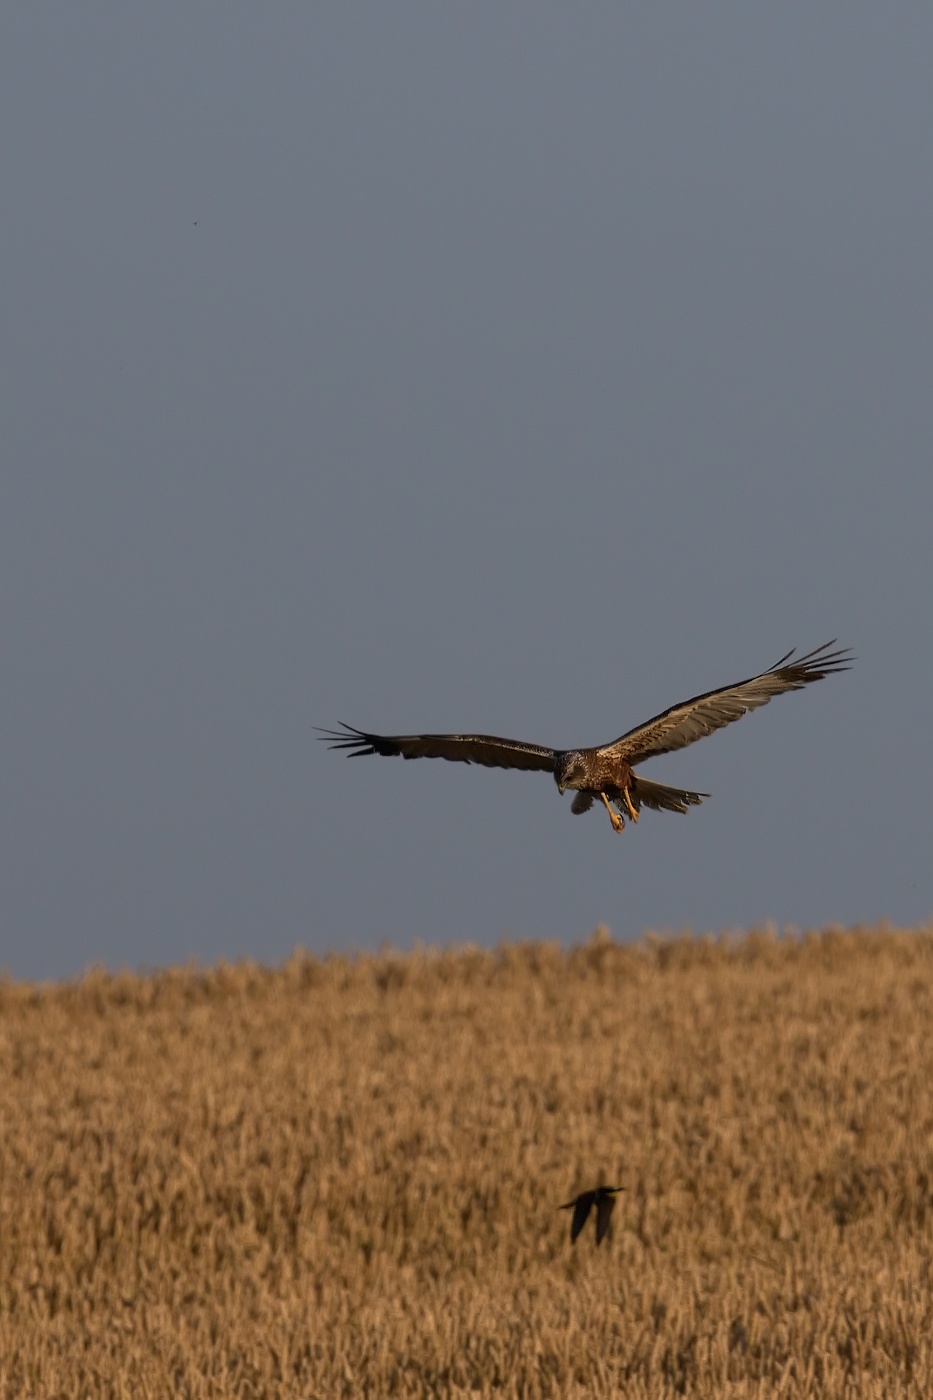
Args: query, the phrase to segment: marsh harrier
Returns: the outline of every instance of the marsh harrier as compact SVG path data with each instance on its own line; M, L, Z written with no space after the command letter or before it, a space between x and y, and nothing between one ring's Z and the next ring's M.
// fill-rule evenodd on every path
M767 704L773 698L849 668L852 659L850 649L833 650L834 640L793 661L794 649L760 675L682 701L605 746L560 750L494 736L461 734L381 735L343 725L340 731L321 730L321 740L354 756L374 754L407 758L432 757L496 767L551 772L561 794L567 789L576 791L571 810L575 815L588 811L597 797L605 806L615 832L622 831L626 813L636 823L641 807L683 813L710 794L679 789L653 782L634 772L634 766L656 756L680 749Z

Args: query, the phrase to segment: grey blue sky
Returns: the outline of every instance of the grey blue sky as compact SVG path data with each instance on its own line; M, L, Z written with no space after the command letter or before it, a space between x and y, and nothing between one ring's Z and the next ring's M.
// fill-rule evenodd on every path
M3 688L0 964L17 977L66 978L97 962L134 967L247 956L278 963L299 943L313 950L545 937L575 942L602 921L620 938L646 931L923 920L933 914L933 175L933 8L871 4L225 5L163 0L157 5L16 5L0 16L2 403L0 510ZM651 814L617 838L601 810L576 819L548 776L338 756L315 742L313 726L343 721L384 732L470 729L563 746L607 741L672 703L836 636L857 651L858 665L644 771L713 795L689 816Z

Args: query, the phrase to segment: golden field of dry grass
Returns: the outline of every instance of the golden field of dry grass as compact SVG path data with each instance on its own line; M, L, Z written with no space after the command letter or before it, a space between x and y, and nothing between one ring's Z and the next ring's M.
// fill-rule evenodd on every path
M791 941L767 935L617 945L603 935L568 953L546 944L321 960L298 953L280 970L243 965L142 975L91 973L71 985L0 984L0 1396L80 1396L931 1396L933 1389L933 929L830 931ZM597 1251L591 1224L573 1247L561 1202L597 1182L623 1185L610 1237Z

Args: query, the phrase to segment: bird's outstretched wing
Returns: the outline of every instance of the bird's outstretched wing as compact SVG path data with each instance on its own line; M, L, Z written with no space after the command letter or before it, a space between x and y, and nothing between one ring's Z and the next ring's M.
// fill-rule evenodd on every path
M402 756L407 759L430 757L494 767L554 772L555 750L541 746L488 735L434 734L385 736L358 730L344 724L340 731L320 730L320 738L332 748L347 750L351 756L374 754L386 756Z
M597 1202L596 1235L596 1242L598 1246L608 1233L616 1198L612 1195L601 1194Z
M584 1227L594 1202L595 1192L589 1191L583 1193L572 1201L562 1205L560 1209L573 1209L573 1214L571 1222L571 1242L574 1243Z
M836 643L831 641L795 661L793 649L762 674L719 689L696 696L672 707L597 751L602 755L611 755L635 764L654 756L680 749L742 717L746 713L762 706L781 693L802 688L808 684L849 668L852 657L849 649L830 650Z

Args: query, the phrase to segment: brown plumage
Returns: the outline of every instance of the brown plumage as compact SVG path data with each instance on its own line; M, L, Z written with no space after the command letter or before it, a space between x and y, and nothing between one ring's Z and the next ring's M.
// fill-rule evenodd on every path
M608 1233L616 1195L625 1188L601 1186L584 1192L558 1208L562 1210L574 1209L571 1224L571 1244L575 1242L585 1225L593 1206L596 1206L596 1244L599 1245Z
M354 756L373 754L408 758L431 757L495 767L551 772L562 795L567 788L577 792L571 809L575 815L587 811L597 797L604 803L615 831L622 831L626 814L636 823L641 807L684 813L709 794L673 788L647 780L633 771L635 765L655 756L680 749L763 706L775 697L850 668L850 649L833 650L834 640L795 660L792 650L766 671L747 679L697 696L673 706L609 744L599 747L562 750L486 735L438 734L384 736L342 725L342 731L321 731L321 740Z

